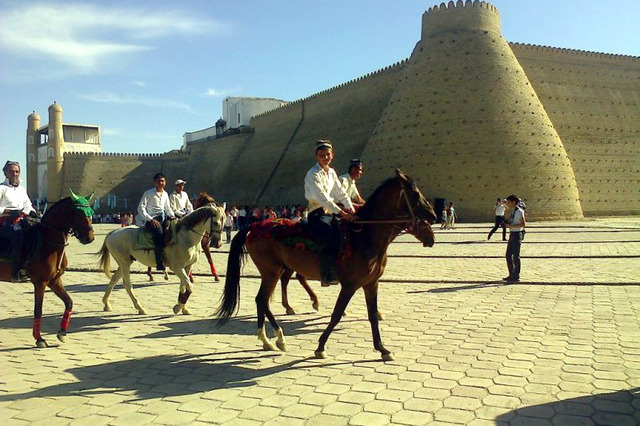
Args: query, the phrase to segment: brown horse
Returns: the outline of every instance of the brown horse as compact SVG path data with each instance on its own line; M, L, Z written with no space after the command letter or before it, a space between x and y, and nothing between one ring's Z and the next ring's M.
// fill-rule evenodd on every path
M351 298L360 287L364 290L367 305L368 317L372 330L374 348L381 353L383 360L393 360L393 354L383 346L378 328L377 303L378 281L384 271L387 260L386 252L389 245L398 234L424 219L431 225L437 219L434 211L412 180L399 170L395 170L397 176L382 183L358 212L357 220L349 226L347 231L351 255L337 260L341 289L328 326L321 336L315 354L316 358L326 358L325 345L331 333L340 320ZM310 279L320 279L319 256L312 252L299 250L284 245L271 238L260 238L247 241L247 235L263 225L259 223L252 227L239 231L233 239L229 253L225 286L220 305L215 314L224 324L237 310L238 305L240 272L244 256L248 252L261 275L261 286L256 298L258 325L258 338L262 341L264 350L276 350L266 335L264 323L267 317L277 336L276 345L280 350L287 350L284 335L269 307L269 300L279 279L286 268L295 271Z
M434 236L429 223L424 220L420 220L413 226L407 229L406 233L413 235L417 239L422 242L424 247L432 247L434 243ZM280 278L281 286L281 302L286 311L286 315L296 315L295 310L289 305L287 288L294 271L287 267ZM305 277L298 273L295 273L295 277L305 290L312 301L312 308L318 312L319 307L319 299L313 290L309 285ZM384 320L384 315L378 310L377 315L379 320Z
M93 194L88 197L77 196L71 192L71 197L63 199L51 206L40 222L30 230L30 239L31 247L40 247L24 267L34 286L34 311L33 336L36 340L37 347L42 348L49 346L41 334L41 325L43 298L47 286L64 302L65 308L57 338L64 343L69 323L73 305L73 301L65 289L61 278L67 266L67 257L65 252L68 236L73 234L83 244L90 244L94 239L92 220L93 211L89 204ZM7 263L0 263L0 280L7 281L11 280L11 266Z

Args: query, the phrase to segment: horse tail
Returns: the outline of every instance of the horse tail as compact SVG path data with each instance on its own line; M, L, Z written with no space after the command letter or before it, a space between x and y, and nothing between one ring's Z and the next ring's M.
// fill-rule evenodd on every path
M106 238L100 250L96 255L100 257L99 263L99 267L104 271L105 275L110 279L112 275L110 269L110 255L109 250L106 245Z
M246 247L246 241L250 228L246 227L238 232L234 237L231 242L228 258L225 282L224 291L221 297L221 303L214 316L220 319L220 325L224 324L239 308L240 284L240 276L243 263L246 261L247 252Z

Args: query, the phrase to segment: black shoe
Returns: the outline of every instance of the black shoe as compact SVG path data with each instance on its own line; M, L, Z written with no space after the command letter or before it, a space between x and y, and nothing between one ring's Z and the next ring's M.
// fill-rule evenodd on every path
M502 277L502 281L506 281L508 282L511 278L512 277L508 276L503 278Z
M507 281L507 282L511 283L520 282L519 277L510 277Z
M162 264L157 264L156 269L158 271L165 271L166 269L164 265Z

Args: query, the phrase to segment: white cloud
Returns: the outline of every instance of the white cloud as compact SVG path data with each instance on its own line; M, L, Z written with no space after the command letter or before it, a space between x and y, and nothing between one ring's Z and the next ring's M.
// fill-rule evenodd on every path
M84 4L51 5L47 3L27 3L16 3L14 7L0 7L0 48L18 57L26 58L43 57L67 65L77 73L93 73L105 64L123 56L138 52L154 49L153 39L158 39L183 35L188 36L212 31L223 32L227 27L223 24L191 16L179 10L173 10L109 8L108 6Z
M79 95L79 98L99 103L124 104L132 104L160 108L178 109L194 113L194 111L189 104L185 103L162 99L145 97L125 97L107 91L84 94Z
M146 83L141 81L133 81L132 83L137 86L142 87L146 87Z
M208 88L203 95L203 96L216 98L220 98L228 96L232 93L236 93L241 90L239 89L233 89L219 90L211 88Z

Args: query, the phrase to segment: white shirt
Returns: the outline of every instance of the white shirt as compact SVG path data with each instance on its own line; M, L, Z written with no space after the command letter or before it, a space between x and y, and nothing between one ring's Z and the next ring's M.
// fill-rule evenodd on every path
M14 187L9 182L8 177L0 186L0 215L5 216L9 215L3 213L5 209L22 211L24 214L28 214L33 211L35 211L29 198L26 189L21 186Z
M506 206L502 203L497 203L494 208L495 214L497 216L504 216L506 208Z
M138 206L138 212L144 224L145 223L158 216L163 216L163 218L174 218L175 216L171 208L169 197L166 191L158 192L155 187L144 192L142 197Z
M175 190L170 196L170 205L172 210L177 217L181 217L192 212L193 210L193 206L189 199L188 194L184 191L178 194Z
M511 224L514 225L523 224L524 222L524 212L521 208L516 208L511 218L512 219ZM524 230L524 226L520 227L512 227L510 228L510 232L519 232L523 230Z
M354 209L351 201L342 186L334 169L330 167L326 173L317 162L307 173L304 180L305 197L309 203L309 213L319 208L323 208L326 213L339 213L342 209L337 205L336 200L341 203L348 209Z
M349 173L339 176L342 186L348 196L349 196L350 200L355 201L361 198L360 194L357 188L355 179L353 179Z

